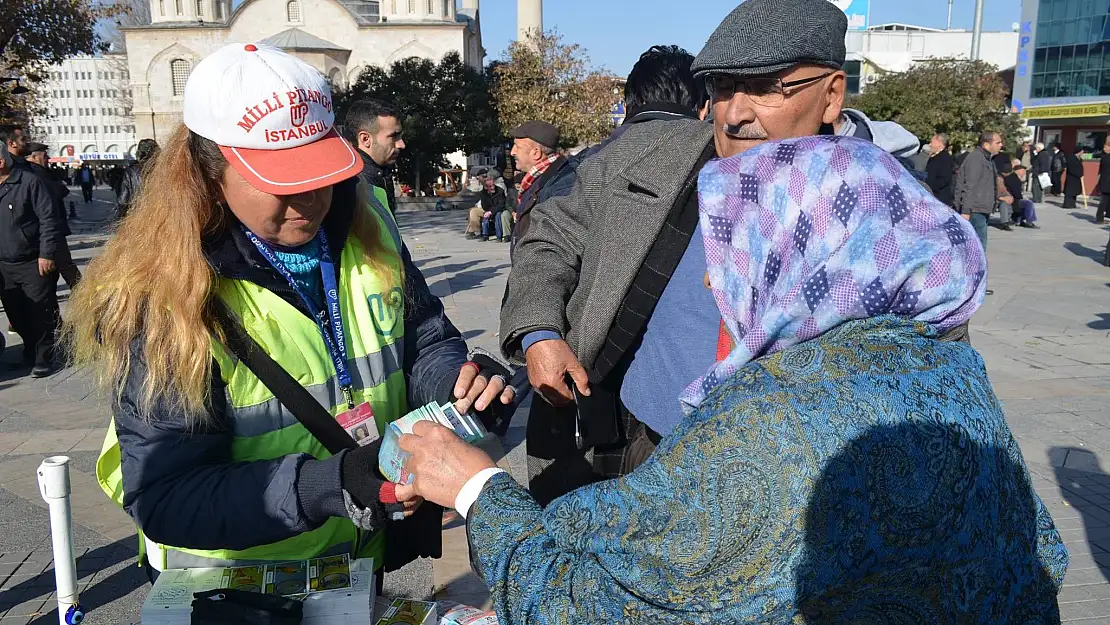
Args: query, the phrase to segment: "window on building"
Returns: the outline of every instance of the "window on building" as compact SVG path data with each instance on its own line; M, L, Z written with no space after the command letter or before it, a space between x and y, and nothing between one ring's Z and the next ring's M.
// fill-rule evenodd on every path
M64 78L65 80L69 80L69 72L64 72Z
M844 70L847 75L846 87L849 94L858 94L860 91L861 61L847 61L844 65Z
M301 20L301 13L299 4L299 0L290 0L287 3L287 21L291 23L299 23Z
M204 0L196 0L196 14L198 17L202 17L204 13L203 7L204 3Z
M159 11L160 15L165 16L166 14L166 9L165 0L159 0Z
M407 12L410 14L416 14L416 0L408 0L407 5Z
M183 96L185 87L191 68L191 64L187 61L183 59L174 59L170 64L172 87L172 96Z
M1092 97L1110 95L1110 3L1106 0L1040 0L1030 95L1034 98Z
M104 90L98 90L98 93L99 97L103 98L104 96Z
M390 11L393 15L397 13L397 0L390 0Z
M224 20L223 0L216 2L215 9L215 18L218 20Z
M183 15L183 0L175 0L175 5L176 15L180 16Z
M430 14L434 14L434 4L435 4L434 0L427 0L427 13Z
M121 72L121 79L125 80L129 80L129 71L125 70Z
M443 15L446 17L450 17L450 0L443 0L442 5L443 3Z

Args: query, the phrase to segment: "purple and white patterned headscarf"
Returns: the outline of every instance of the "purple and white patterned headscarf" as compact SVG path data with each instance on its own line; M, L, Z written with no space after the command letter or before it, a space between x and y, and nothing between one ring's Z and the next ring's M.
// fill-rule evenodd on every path
M681 399L688 412L699 405L712 388L751 361L816 337L848 321L892 314L930 323L941 333L967 322L983 301L986 284L986 257L970 223L933 197L899 162L872 143L849 137L821 136L766 143L740 155L707 164L699 178L700 215L710 283L722 317L736 343L731 354L685 390Z

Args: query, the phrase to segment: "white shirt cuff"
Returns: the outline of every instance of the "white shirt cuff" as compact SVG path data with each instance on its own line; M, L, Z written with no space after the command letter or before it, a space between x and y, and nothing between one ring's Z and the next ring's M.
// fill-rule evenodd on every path
M481 493L486 483L494 476L505 472L502 468L486 468L470 478L464 485L456 497L454 506L459 515L466 519L470 508Z

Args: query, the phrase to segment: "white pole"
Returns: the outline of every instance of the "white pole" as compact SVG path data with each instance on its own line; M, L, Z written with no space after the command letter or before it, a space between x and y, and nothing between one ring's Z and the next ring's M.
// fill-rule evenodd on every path
M947 23L946 30L950 31L952 22L952 13L954 0L948 0L948 8Z
M71 492L68 466L69 458L65 456L53 456L43 460L37 471L40 494L49 506L57 596L59 625L75 625L84 621L84 612L78 602L77 578L73 548L70 493Z
M971 60L978 60L980 57L980 43L982 29L983 9L983 0L976 0L976 5L973 30L973 34L971 52Z

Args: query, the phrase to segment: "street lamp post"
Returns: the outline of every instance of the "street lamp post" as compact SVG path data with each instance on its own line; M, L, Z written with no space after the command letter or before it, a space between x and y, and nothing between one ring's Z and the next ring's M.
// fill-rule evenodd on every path
M946 30L950 31L952 23L952 12L953 8L954 0L948 0L948 6L947 23Z
M983 0L976 0L976 5L973 30L973 34L971 52L971 60L977 60L980 58L980 49L982 28L983 10Z

